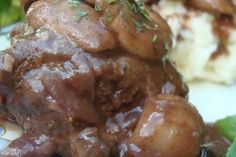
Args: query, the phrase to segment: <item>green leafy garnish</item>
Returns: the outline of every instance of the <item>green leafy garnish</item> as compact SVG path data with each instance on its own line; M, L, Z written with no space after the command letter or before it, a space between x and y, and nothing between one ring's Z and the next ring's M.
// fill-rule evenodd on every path
M157 34L155 34L152 39L152 43L155 44L157 41Z
M153 27L148 24L144 22L142 23L143 27L144 27L149 30L153 30Z
M225 137L231 141L232 143L233 141L236 137L236 115L232 115L234 116L225 117L227 118L220 120L217 121L215 125L216 125L216 127L221 135Z
M80 4L80 1L78 0L68 0L68 3L72 4L76 4L76 5Z
M108 3L111 4L115 3L117 0L107 0Z
M126 5L127 5L130 10L136 12L134 13L138 13L138 10L135 4L136 3L132 3L128 1L124 2L126 3L122 2Z
M116 3L121 6L119 6L119 16L125 17L126 15L131 16L132 16L132 21L136 28L136 31L139 32L143 32L145 28L146 29L151 30L156 30L156 26L153 22L150 16L147 11L146 11L144 2L141 0L105 0L108 2L106 3L112 4ZM108 18L108 21L112 21L112 18ZM111 17L108 13L107 16L107 17ZM139 15L139 17L136 17L135 14ZM96 5L95 3L95 8L97 8ZM143 20L141 18L142 16ZM127 9L129 10L126 10Z
M80 4L80 0L68 0L69 7L73 8L76 7Z
M137 32L142 32L143 31L143 27L142 23L141 23L138 21L134 19L132 19L135 25Z
M20 1L18 0L1 0L0 3L0 27L8 25L15 22L20 21L23 17L23 12L20 6Z
M88 15L88 13L82 10L81 9L78 13L78 19L76 20L80 21L81 18Z
M128 6L128 7L131 11L135 11L134 12L139 14L145 18L146 20L151 21L152 21L152 20L145 8L144 2L140 0L128 0L124 1L124 0L120 2Z
M113 20L113 16L111 12L109 10L107 13L107 18L108 22L111 22Z
M228 149L226 156L227 157L236 157L236 137L234 141L232 144Z
M152 20L148 13L145 9L144 2L139 0L140 1L135 1L136 3L138 12L147 20L150 21Z
M102 11L102 10L101 6L97 3L96 2L94 7L95 11L100 12L98 11Z

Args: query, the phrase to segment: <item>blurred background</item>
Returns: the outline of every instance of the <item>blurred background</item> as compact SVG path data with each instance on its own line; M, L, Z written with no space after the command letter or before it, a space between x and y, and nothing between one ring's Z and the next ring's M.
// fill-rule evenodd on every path
M9 47L10 43L10 37L9 32L16 26L18 22L22 20L24 17L23 9L20 6L20 0L0 0L0 51L1 51Z
M1 29L6 26L11 25L9 24L15 23L19 21L23 18L23 11L20 7L20 0L0 0L0 27Z

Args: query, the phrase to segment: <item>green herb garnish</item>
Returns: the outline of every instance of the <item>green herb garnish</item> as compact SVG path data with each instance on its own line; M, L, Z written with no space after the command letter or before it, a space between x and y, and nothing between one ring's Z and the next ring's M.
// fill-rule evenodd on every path
M128 1L126 1L126 3L125 1L126 7L127 5L130 10L135 12L138 13L138 10L135 4L136 3L132 3Z
M144 2L140 0L128 0L124 2L123 3L127 5L130 10L136 12L134 13L138 13L142 15L146 20L151 21L152 21L151 17L150 16L146 10L145 7Z
M140 0L120 0L121 4L121 10L124 10L124 6L125 7L132 12L136 14L138 14L144 18L144 20L145 21L141 22L136 18L132 17L134 18L132 20L138 32L143 32L144 27L145 28L149 30L156 30L155 25L152 20L145 8L144 2ZM123 11L121 12L120 10L120 15L124 16L124 12Z
M96 2L94 7L95 11L100 12L98 11L102 11L102 10L101 6L97 3Z
M109 10L107 13L107 18L108 22L111 22L113 20L113 16L111 12Z
M234 141L232 144L228 149L226 156L227 157L236 157L236 137Z
M69 6L72 7L76 7L80 4L80 0L68 0Z
M82 17L84 17L88 15L88 13L84 11L80 10L78 13L78 17L77 21L80 21Z
M106 0L109 4L113 4L117 2L117 0Z
M137 5L137 9L138 11L146 20L151 21L152 21L152 20L149 15L145 8L144 4L145 3L139 0L134 2L136 3L135 4Z
M152 39L152 43L155 44L157 41L157 34L155 34Z
M137 32L143 32L143 27L142 23L134 19L132 19L135 25Z
M152 30L154 28L148 24L144 22L142 23L143 27L144 27L149 30Z
M215 125L216 125L216 127L220 133L222 135L228 139L232 142L233 142L233 141L236 137L236 115L232 115L234 116L229 116L221 120L218 120Z

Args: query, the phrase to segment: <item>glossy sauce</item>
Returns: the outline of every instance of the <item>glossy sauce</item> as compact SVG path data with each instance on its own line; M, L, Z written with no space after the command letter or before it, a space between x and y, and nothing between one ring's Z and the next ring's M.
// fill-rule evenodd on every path
M188 89L181 76L168 59L163 58L171 46L171 40L170 29L164 20L149 9L143 10L144 5L137 6L136 1L121 1L111 4L104 0L97 0L97 4L102 8L102 12L98 12L92 7L93 1L89 1L89 5L85 2L59 0L61 1L41 0L32 4L28 10L25 23L17 27L12 34L12 45L5 54L0 55L0 75L6 71L3 65L7 63L13 67L7 72L11 79L0 77L1 84L8 92L0 91L6 97L5 112L11 116L23 130L23 135L11 143L9 147L0 153L4 157L16 157L19 153L21 157L49 157L56 154L66 157L100 157L123 156L132 157L157 156L161 154L165 157L171 157L177 153L181 156L195 157L199 153L201 137L197 132L203 128L202 118L191 104L186 101ZM142 26L142 30L136 28L137 21L159 27L152 29ZM11 55L13 62L6 62L5 55ZM119 11L124 11L127 16L121 16ZM135 11L135 8L141 9L141 13ZM129 4L133 5L133 9L129 9ZM78 13L84 15L78 19ZM112 18L104 18L111 14ZM175 149L169 151L170 146ZM184 141L181 145L178 141ZM27 8L29 3L25 2ZM149 20L149 16L154 19ZM186 145L191 146L186 149Z
M211 59L214 60L223 55L228 56L229 54L229 52L226 46L227 42L228 42L231 29L235 29L236 27L236 25L234 21L234 17L230 15L222 15L220 16L215 18L213 25L213 30L215 34L219 40L218 48L217 51L212 54Z

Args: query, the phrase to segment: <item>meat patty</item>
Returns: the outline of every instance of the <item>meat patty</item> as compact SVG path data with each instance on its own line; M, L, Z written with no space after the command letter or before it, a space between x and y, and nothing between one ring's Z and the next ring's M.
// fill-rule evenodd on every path
M159 16L150 12L150 17L157 17L157 19L148 21L149 16L148 12L134 13L136 10L129 10L122 1L112 4L101 0L94 2L101 7L104 12L99 12L92 8L93 2L88 3L62 0L57 1L41 0L32 4L27 13L26 22L18 26L11 34L11 46L5 53L0 56L0 93L7 99L6 111L24 131L23 136L12 142L10 146L0 154L4 157L29 157L33 156L38 157L62 156L67 157L92 157L96 156L103 157L118 156L123 150L121 145L130 139L144 110L144 102L147 97L165 101L171 103L173 98L182 96L180 103L189 108L183 111L194 110L194 119L198 119L199 123L192 130L203 128L201 116L182 98L187 98L188 88L182 80L181 76L175 69L171 62L163 57L167 50L162 46L166 41L169 45L169 28ZM160 26L155 29L143 27L141 32L133 30L136 22L130 23L133 19L142 20L151 26L156 24ZM130 14L126 17L117 14L117 8L124 7L124 12ZM103 20L109 11L111 11L115 21ZM113 23L118 23L126 26L128 31L122 34L123 27L118 27ZM139 45L144 39L149 41L146 52L145 45ZM135 1L128 1L137 8L142 9ZM193 156L201 146L195 146ZM169 96L154 97L159 94L164 94ZM133 48L128 48L129 42L133 44ZM162 40L152 38L159 35ZM130 41L132 35L137 36ZM202 137L196 137L198 141ZM122 43L123 38L126 42ZM138 38L139 34L142 38ZM157 154L160 152L152 152Z

